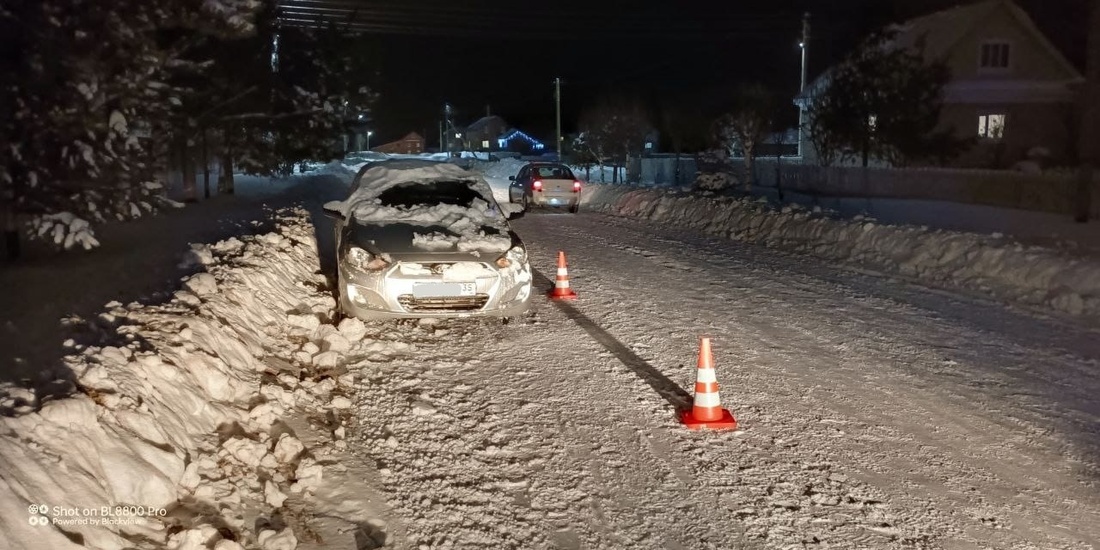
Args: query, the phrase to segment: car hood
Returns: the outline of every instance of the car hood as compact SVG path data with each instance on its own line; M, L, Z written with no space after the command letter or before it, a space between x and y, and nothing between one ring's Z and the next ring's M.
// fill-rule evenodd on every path
M386 254L394 261L420 262L463 261L493 261L513 246L520 244L519 237L509 230L502 231L496 227L482 226L474 238L469 231L457 232L443 225L430 225L396 222L383 223L353 223L347 227L344 239L349 244L358 246L378 255Z

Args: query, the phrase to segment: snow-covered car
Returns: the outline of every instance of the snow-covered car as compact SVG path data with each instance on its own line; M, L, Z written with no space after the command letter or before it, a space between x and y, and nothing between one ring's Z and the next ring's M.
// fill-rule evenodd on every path
M521 204L525 210L531 206L544 207L568 208L571 213L578 212L582 183L574 175L568 166L558 163L532 162L521 168L517 175L510 177L511 183L509 187L509 202Z
M404 318L490 316L512 318L528 310L533 275L523 243L506 221L522 213L518 206L497 204L487 183L480 176L452 164L421 160L391 160L364 166L353 181L349 197L343 201L325 203L324 212L335 219L337 267L341 311L364 320Z

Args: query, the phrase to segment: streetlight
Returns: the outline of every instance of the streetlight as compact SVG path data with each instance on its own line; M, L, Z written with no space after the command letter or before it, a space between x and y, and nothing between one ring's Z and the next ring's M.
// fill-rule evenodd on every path
M366 136L366 150L369 151L370 149L370 137L372 136L373 132L371 131L367 131Z

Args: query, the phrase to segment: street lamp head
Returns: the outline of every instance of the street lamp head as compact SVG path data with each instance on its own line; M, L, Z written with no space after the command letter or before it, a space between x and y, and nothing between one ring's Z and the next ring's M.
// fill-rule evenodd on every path
M373 135L373 131L369 131L368 129L367 134L368 137Z
M800 48L804 48L805 47L805 43L800 41L798 44L798 45Z

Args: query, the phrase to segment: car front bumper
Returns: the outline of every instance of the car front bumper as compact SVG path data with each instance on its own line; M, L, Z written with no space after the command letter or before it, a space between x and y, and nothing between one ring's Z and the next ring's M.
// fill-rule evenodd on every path
M339 266L340 304L344 313L365 320L420 318L509 317L520 315L529 310L532 282L530 266L526 264L513 268L500 269L484 264L469 277L464 277L462 282L471 283L476 287L472 294L461 296L419 296L413 289L418 285L459 281L444 279L438 275L404 271L398 263L378 273L367 273L355 270L345 265Z

